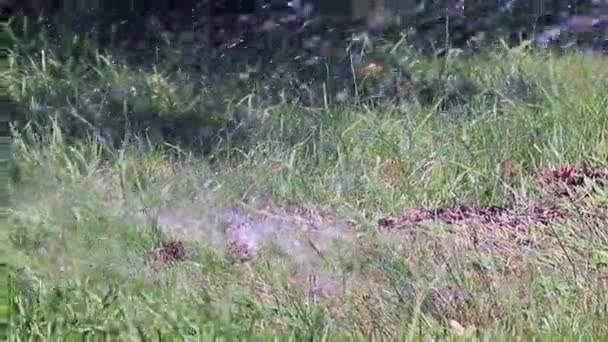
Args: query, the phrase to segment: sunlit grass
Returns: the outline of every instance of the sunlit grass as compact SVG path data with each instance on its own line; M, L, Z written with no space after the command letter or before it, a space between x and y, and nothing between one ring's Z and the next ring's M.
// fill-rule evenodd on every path
M1 239L12 274L10 340L71 338L91 334L123 339L290 338L294 340L401 338L423 340L462 337L485 339L604 339L608 334L606 323L608 243L605 189L600 187L583 201L549 198L573 213L564 221L518 229L486 227L455 227L440 223L422 223L406 231L379 231L375 220L419 206L436 206L456 204L524 206L548 195L538 181L539 173L555 165L585 163L605 167L607 154L608 86L604 58L573 54L557 57L543 53L493 52L474 57L451 56L443 71L432 60L408 64L426 80L409 86L428 86L429 96L414 88L405 104L387 96L372 104L362 84L360 96L341 103L324 99L318 108L282 100L269 104L260 84L235 81L213 90L203 82L196 85L188 75L157 70L139 71L96 54L85 71L68 67L50 51L37 55L12 54L11 67L2 73L10 94L23 113L13 147L7 232ZM289 255L279 247L266 243L252 262L234 265L226 255L224 234L216 213L227 207L239 208L255 216L263 212L329 227L330 220L349 220L356 234L342 247L329 248L313 262L305 255ZM153 252L175 238L184 242L187 258L156 269L150 260ZM198 228L161 229L142 213L161 207L172 213L166 219ZM327 290L309 291L308 284L327 285ZM174 144L182 134L189 144Z

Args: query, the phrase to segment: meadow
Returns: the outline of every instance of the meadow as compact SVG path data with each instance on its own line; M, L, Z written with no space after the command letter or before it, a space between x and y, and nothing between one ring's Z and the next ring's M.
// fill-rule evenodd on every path
M5 232L0 238L9 277L8 340L71 340L77 338L131 340L367 340L372 339L433 340L605 340L608 336L608 210L608 62L605 56L578 51L558 53L496 46L472 53L454 51L438 59L417 53L403 42L379 48L342 66L321 65L317 82L306 82L289 73L263 79L227 72L221 82L161 55L148 68L134 65L79 43L79 55L58 43L32 42L16 46L10 53L1 78L14 109Z

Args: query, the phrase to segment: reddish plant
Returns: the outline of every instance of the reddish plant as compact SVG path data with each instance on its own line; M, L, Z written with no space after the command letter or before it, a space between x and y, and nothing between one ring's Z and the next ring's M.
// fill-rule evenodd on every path
M180 241L174 241L165 244L159 248L154 251L154 258L155 262L161 265L167 264L168 262L183 261L186 259L186 252L183 243Z

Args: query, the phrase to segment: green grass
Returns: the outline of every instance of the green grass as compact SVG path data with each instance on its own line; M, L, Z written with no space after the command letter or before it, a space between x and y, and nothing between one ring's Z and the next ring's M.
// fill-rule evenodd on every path
M543 53L489 52L474 57L452 56L448 62L419 59L401 67L413 68L410 86L430 87L431 94L423 101L422 89L413 89L407 107L386 96L373 105L361 99L374 90L370 80L358 80L359 97L335 104L331 94L321 109L282 101L268 105L261 86L235 81L212 91L204 85L195 88L185 74L161 70L140 71L96 54L85 68L68 66L50 50L41 56L15 51L2 78L23 115L13 142L7 226L1 242L11 276L9 340L62 340L92 336L119 339L269 339L317 340L386 338L416 340L472 338L482 340L538 339L543 340L604 340L608 335L608 269L607 191L602 188L579 202L550 198L573 213L563 222L521 228L455 227L438 223L422 223L409 230L378 231L376 219L415 207L453 204L522 206L548 195L538 181L538 173L554 165L585 163L603 166L608 159L608 70L604 58L572 53L560 56ZM327 226L334 219L350 221L357 235L354 241L327 249L320 261L307 263L271 244L264 244L258 257L246 264L230 263L216 213L228 205L256 215L266 211ZM186 243L187 259L156 270L149 261L152 252L173 238ZM177 221L195 218L197 229L162 229L140 211L165 206ZM311 272L321 281L331 274L342 284L327 297L305 290ZM110 127L128 138L127 143L116 147L97 140L91 128ZM165 127L147 140L128 135L146 122ZM196 126L212 127L210 137L193 150ZM178 147L168 141L183 133L191 144ZM209 105L219 94L240 104ZM227 111L242 127L228 129ZM504 161L513 163L513 174L505 176ZM522 238L531 241L530 247L521 247ZM384 74L377 82L394 82Z

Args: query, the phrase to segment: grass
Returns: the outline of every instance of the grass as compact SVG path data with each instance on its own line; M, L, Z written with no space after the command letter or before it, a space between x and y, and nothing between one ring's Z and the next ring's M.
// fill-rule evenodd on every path
M22 117L13 139L6 232L1 238L11 279L9 340L45 340L99 337L125 340L288 339L296 340L379 339L431 340L446 339L506 340L519 339L601 340L607 337L608 236L606 215L607 189L586 182L587 196L555 197L539 181L539 173L563 164L605 166L608 155L608 71L604 57L572 53L557 55L542 52L490 51L474 56L450 56L448 62L408 57L409 85L415 88L400 102L386 94L374 103L364 99L394 77L386 74L355 81L356 96L339 103L332 93L312 93L321 105L283 100L269 104L260 84L230 81L215 90L204 84L195 87L191 75L161 69L139 71L130 65L111 62L111 57L93 53L87 68L66 64L50 50L34 54L16 49L2 78ZM454 205L526 207L537 201L547 201L569 211L565 220L514 228L477 224L451 225L441 221L421 222L409 228L383 230L376 225L379 218L398 215L411 208ZM256 257L246 262L234 262L230 255L230 232L222 215L227 208L243 221L250 220L253 237L242 238L256 247ZM160 263L155 258L171 240L183 242L186 256ZM115 145L102 130L128 139ZM206 139L191 139L202 134L200 127L212 127ZM395 48L386 64L405 53ZM189 137L183 146L172 143L180 135ZM148 129L147 139L133 133L141 129ZM210 104L219 98L243 101Z

